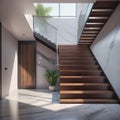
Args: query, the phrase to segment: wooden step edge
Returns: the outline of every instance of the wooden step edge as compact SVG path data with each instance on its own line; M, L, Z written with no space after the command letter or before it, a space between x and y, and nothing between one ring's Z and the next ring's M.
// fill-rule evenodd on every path
M92 55L92 53L74 53L70 52L72 53L59 53L59 56L66 55L66 56L69 55L81 55L79 56L84 55Z
M60 86L110 86L110 84L106 83L60 83Z
M79 57L73 57L75 58L68 57L64 56L66 57L59 57L60 60L87 60L85 61L91 60L95 60L95 58L93 57L84 57L86 58L82 57L83 58Z
M72 66L77 67L75 66L82 67L99 67L99 65L79 65L75 64L74 66L74 64L66 65L61 65L61 64L58 66L62 67L63 66L67 66L72 67L70 66L74 67Z
M60 61L59 64L62 65L67 65L76 63L78 65L82 64L83 65L98 64L96 61L73 61L69 62L65 61L67 62Z
M89 19L98 19L96 20L103 19L108 19L109 17L102 16L98 17L100 16L95 16L93 17L89 17Z
M80 43L80 42L77 44L81 45L85 44L83 45L89 45L93 43Z
M89 65L87 66L92 65L98 65L98 63L96 62L75 62L77 67L78 64L78 66L87 65L85 66ZM68 65L68 66L74 63L69 62L65 63L66 62L60 62L60 64L59 62L60 66Z
M60 72L102 72L102 70L60 70Z
M92 9L92 12L112 12L114 10L112 9L102 9L104 8L99 9L95 8L97 9Z
M88 60L77 60L74 62L75 61L63 60L61 61L60 59L60 63L64 62L62 63L66 62L67 63L75 62L73 63L77 62L77 64L80 63L94 63L98 61L92 60L94 61L90 60L92 61Z
M59 54L59 57L72 57L72 58L76 56L81 57L93 57L93 55L91 54Z
M66 75L66 73L70 75L70 74L74 73L72 74L77 73L78 75L78 73L82 74L80 73L86 73L91 74L95 73L93 74L98 73L102 73L101 69L100 71L98 70L99 71L95 70L97 71L93 70L95 71L91 70L93 71L87 70L86 71L84 70L79 71L81 70L76 71L78 70L73 71L75 70L60 70L60 73L63 74L65 73Z
M64 62L69 61L76 61L74 62L79 61L86 61L84 62L91 61L97 61L94 59L63 59L59 58L59 60Z
M60 103L118 103L118 100L114 99L60 99Z
M77 55L73 57L77 57L85 55L92 55L92 53L81 53L83 54L79 53L63 53L65 54L61 53L63 54L59 53L59 56L66 55L74 55L72 54Z
M105 90L107 91L101 90L60 90L60 94L114 94L114 92L110 90Z
M107 78L104 76L60 76L60 78Z
M76 58L85 57L83 58L89 57L87 58L92 57L93 57L92 53L91 55L77 55L73 56L75 55L67 56L68 55L64 56L60 55L59 54L60 58L74 58L72 57Z

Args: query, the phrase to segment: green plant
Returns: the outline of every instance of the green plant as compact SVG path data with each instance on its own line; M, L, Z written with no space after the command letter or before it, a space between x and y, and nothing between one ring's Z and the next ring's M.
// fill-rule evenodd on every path
M45 77L48 82L49 85L51 86L55 86L56 82L57 82L58 74L57 70L46 70Z
M51 13L52 9L51 7L46 7L42 5L44 4L38 3L35 8L36 16L50 16L50 11Z

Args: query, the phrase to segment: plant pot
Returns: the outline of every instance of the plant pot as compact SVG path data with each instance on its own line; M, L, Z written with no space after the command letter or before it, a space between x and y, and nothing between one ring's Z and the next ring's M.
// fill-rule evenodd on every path
M52 91L56 90L55 89L55 86L49 86L49 90Z

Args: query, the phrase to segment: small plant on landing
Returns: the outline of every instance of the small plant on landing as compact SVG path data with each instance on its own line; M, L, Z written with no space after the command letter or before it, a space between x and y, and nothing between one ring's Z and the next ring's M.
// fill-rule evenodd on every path
M52 90L56 89L55 88L56 83L57 81L58 75L58 71L56 70L48 70L47 68L45 75L45 77L49 85L49 89Z

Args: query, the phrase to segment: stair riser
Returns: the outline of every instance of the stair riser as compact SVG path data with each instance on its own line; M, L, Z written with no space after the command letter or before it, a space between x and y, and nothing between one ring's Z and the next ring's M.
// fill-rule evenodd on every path
M79 102L74 101L74 98L73 100L68 102L69 101L65 101L67 102L60 100L60 103L63 104L118 104L118 102L116 101L110 101L112 102L108 101L94 101L96 100L92 101L77 101Z
M64 51L68 50L73 51L71 50L76 51L84 51L82 50L86 51L87 50L88 51L89 50L89 46L87 45L84 45L80 46L77 47L75 45L74 47L70 46L62 47L64 46L60 47L59 45L59 50L62 51L63 51L64 48Z
M89 51L73 51L67 50L69 51L60 51L60 54L72 54L70 53L75 54L90 54L92 53L88 50Z
M63 60L94 60L96 58L92 57L88 57L86 56L87 57L83 56L79 57L75 56L77 57L61 57L58 59Z
M106 79L104 78L61 78L60 81L62 83L101 83L106 82Z
M73 50L75 51L71 50L65 50L63 51L64 50L59 50L59 53L62 54L72 54L70 53L75 54L73 53L78 54L91 54L91 51L89 49L87 50L82 51L84 50Z
M62 71L64 72L60 72L60 76L98 76L102 75L102 72L76 72L78 71L74 72L68 72Z
M103 24L95 24L97 25L92 24L91 25L87 25L84 27L103 27Z
M60 70L95 70L99 69L99 66L60 66Z
M74 61L69 61L67 62L60 62L61 65L74 65L75 63L75 62L79 65L97 65L97 62L86 62L82 61L84 62Z
M96 63L96 60L86 60L82 59L84 60L80 59L82 60L76 60L78 59L74 60L73 59L71 60L61 60L60 58L59 62L62 63L73 63L82 62L95 63Z
M72 57L72 58L76 56L81 57L93 57L92 54L76 54L78 55L74 54L68 54L62 55L62 54L58 56L60 57Z
M110 99L116 96L113 95L115 94L109 93L105 94L60 94L60 98L63 99Z
M83 86L60 86L60 90L107 90L111 88L108 86L103 86L105 85L101 86L103 85L100 86L96 85L98 86L92 85L87 85Z
M72 49L59 49L59 53L63 53L61 54L66 53L91 53L89 48L85 49L74 49L76 50ZM64 51L63 52L63 50L64 50Z

